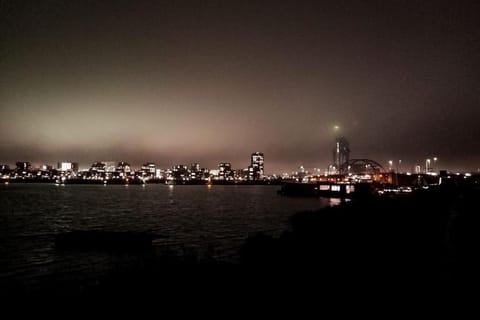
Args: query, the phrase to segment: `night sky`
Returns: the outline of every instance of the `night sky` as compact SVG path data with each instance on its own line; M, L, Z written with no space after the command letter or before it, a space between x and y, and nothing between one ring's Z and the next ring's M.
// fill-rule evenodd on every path
M476 1L290 1L42 1L0 0L0 163L13 163L20 159L36 164L76 161L85 168L94 161L125 160L136 166L148 161L154 162L161 167L198 162L204 167L215 168L218 162L227 161L235 168L247 167L251 152L259 151L265 154L266 173L290 172L300 165L325 169L331 163L336 124L349 141L353 158L371 158L387 166L388 160L402 160L403 169L409 169L417 163L423 166L426 158L439 157L438 167L454 170L477 170L480 166L480 3Z

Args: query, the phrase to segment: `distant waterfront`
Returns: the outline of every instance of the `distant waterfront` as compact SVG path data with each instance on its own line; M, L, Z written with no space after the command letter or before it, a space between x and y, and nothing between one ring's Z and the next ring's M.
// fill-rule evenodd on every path
M53 277L69 277L73 274L82 277L94 277L108 271L118 257L106 253L60 252L54 247L54 235L73 230L100 230L138 232L149 232L162 236L154 244L159 247L182 251L194 250L201 254L209 249L217 261L236 262L239 247L248 236L261 232L275 236L288 228L289 218L296 212L304 210L315 210L337 203L337 201L317 198L291 198L277 195L278 186L209 186L139 185L124 186L82 185L67 185L63 186L30 184L0 185L0 238L2 243L0 261L0 282L22 287Z

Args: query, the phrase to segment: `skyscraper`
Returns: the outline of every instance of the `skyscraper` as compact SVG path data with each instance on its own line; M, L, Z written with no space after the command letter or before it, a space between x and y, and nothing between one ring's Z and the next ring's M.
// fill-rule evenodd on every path
M229 180L233 179L233 172L231 168L231 163L223 162L222 162L218 164L219 175L219 179L222 180Z
M335 143L335 147L333 151L333 164L335 168L335 171L340 174L346 173L347 169L345 165L349 160L350 150L348 140L344 137L337 137Z
M256 152L251 154L251 164L249 167L249 180L258 180L263 178L264 174L264 157L263 153Z

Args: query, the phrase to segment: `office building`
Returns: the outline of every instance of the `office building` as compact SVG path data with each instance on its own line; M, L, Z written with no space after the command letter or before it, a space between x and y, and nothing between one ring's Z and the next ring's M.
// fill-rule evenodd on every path
M248 169L249 173L249 180L258 180L263 179L264 175L264 154L259 152L256 152L251 154L251 163Z

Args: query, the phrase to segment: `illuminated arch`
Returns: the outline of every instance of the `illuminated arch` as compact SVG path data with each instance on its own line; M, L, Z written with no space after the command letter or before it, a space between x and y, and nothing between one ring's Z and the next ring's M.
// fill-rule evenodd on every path
M351 173L356 174L372 174L385 173L386 171L381 164L373 160L367 159L351 159L342 165L343 172Z

